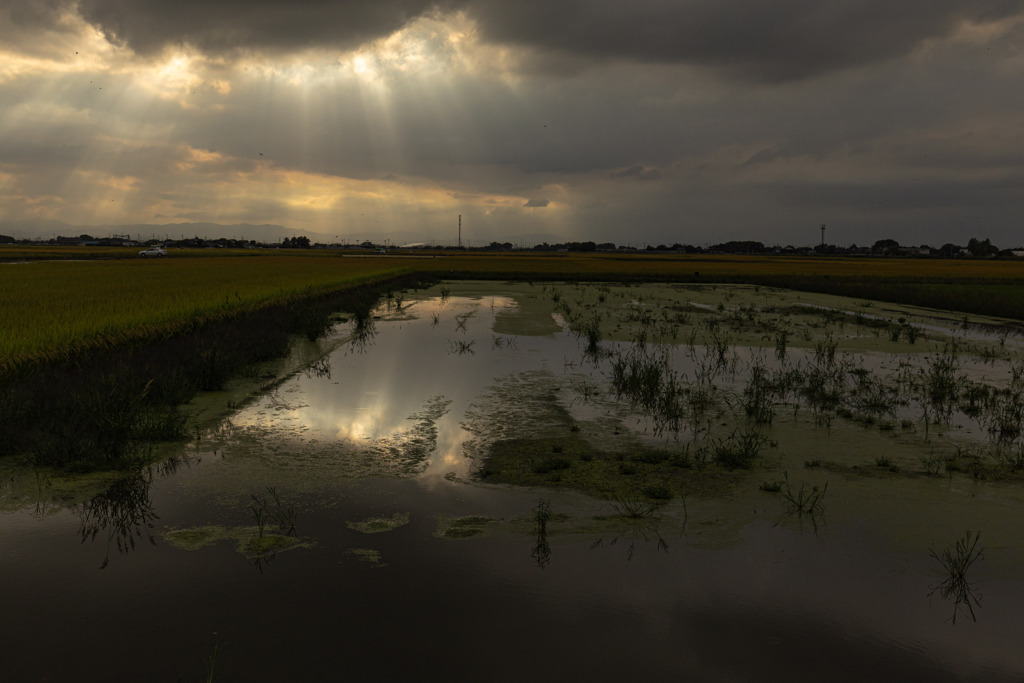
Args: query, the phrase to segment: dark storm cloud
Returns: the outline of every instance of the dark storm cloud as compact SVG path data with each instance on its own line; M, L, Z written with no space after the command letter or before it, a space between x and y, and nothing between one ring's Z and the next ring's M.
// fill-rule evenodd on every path
M3 0L0 4L0 16L5 16L12 25L21 29L48 28L58 24L66 3L61 0Z
M990 215L1014 211L1024 200L1024 173L1013 173L997 179L916 182L909 180L863 185L826 183L813 185L805 184L798 187L778 187L779 193L792 203L824 209L838 210L845 215L857 213L877 213L894 214L913 212L935 217L966 206L977 207L974 213Z
M64 18L69 9L67 0L0 0L0 46L12 47L27 55L43 54L53 49L52 41L65 38L72 29L65 23ZM68 57L75 52L63 42L58 49L68 50Z
M187 43L207 53L222 53L237 49L269 50L290 50L320 46L353 47L390 34L437 4L431 0L195 0L156 1L152 0L80 0L78 7L83 18L101 29L110 40L122 43L142 54L158 51L165 45Z
M291 50L322 46L351 48L388 35L426 13L464 9L479 24L484 40L525 47L551 58L540 62L558 70L588 62L618 60L713 67L747 79L786 81L874 63L908 54L926 39L948 35L962 20L995 20L1022 12L1021 0L749 0L639 0L635 2L595 2L591 0L353 0L179 0L175 2L144 0L21 0L0 0L15 25L56 25L62 8L74 8L108 37L141 53L153 53L165 46L186 43L210 54L236 50Z
M870 64L907 54L926 39L946 35L963 20L994 20L1022 12L1020 0L773 0L706 0L615 2L594 2L590 0L519 0L515 2L490 2L483 0L471 3L470 12L480 23L487 40L538 48L555 53L585 55L597 60L614 59L720 67L745 77L773 81L797 79L844 68Z
M459 214L487 241L544 230L569 239L617 241L623 236L660 243L757 239L770 243L817 243L821 222L838 243L893 237L905 243L964 241L976 232L1003 246L1018 242L1021 197L1023 21L963 28L960 21L996 19L1024 7L1024 2L775 0L624 2L451 0L440 5L424 0L334 2L247 0L0 0L0 46L16 58L0 67L0 192L0 217L35 212L71 222L101 212L94 195L129 209L148 201L130 220L145 223L155 215L313 226L313 230L353 224L369 202L393 203L395 224L432 231ZM298 54L309 47L341 51L405 28L408 32L380 49L363 48L366 70L324 54ZM164 47L184 43L221 58L158 53ZM137 51L109 49L92 26ZM122 220L109 211L92 222Z
M611 178L629 178L646 181L653 180L657 180L661 178L661 172L657 169L648 169L641 165L634 165L626 169L612 174Z

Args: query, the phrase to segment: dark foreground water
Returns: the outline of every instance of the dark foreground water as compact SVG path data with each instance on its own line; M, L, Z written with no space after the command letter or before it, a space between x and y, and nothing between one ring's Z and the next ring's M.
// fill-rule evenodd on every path
M986 557L971 568L974 614L933 590L944 578L928 548L951 543L973 524L995 519L1014 530L1023 510L1016 489L911 478L877 484L830 477L827 511L813 520L786 516L775 498L757 491L758 474L742 492L670 503L656 519L617 518L609 503L570 493L484 486L468 480L477 451L512 427L540 392L564 391L601 372L576 365L579 343L569 336L495 335L496 320L516 306L514 299L492 297L422 301L398 319L379 321L372 344L337 346L327 366L291 377L176 451L177 460L88 500L63 500L41 482L37 501L0 514L0 681L203 681L214 670L223 681L395 680L709 680L713 681L1020 680L1024 677L1024 577L1019 570L1020 540L1012 531L985 529ZM258 529L257 496L271 515L278 510L267 486L293 511L298 547L265 553L243 547ZM561 408L597 424L611 412L566 398ZM176 532L208 528L208 543L186 543ZM542 500L555 515L541 528L535 515Z

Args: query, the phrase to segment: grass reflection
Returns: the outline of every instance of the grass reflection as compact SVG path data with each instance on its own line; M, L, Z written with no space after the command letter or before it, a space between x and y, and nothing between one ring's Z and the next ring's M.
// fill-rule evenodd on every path
M626 499L621 499L612 504L615 515L595 517L595 519L621 523L615 524L616 532L608 542L608 546L616 546L622 539L627 547L626 558L629 562L642 545L653 541L658 552L668 553L669 545L660 532L660 517L657 513L664 502L645 500L637 496ZM589 546L593 550L604 545L605 539L601 537Z
M105 492L77 506L80 519L79 533L83 543L87 540L92 541L105 532L107 537L106 552L100 568L105 568L109 562L111 543L124 555L135 549L136 539L145 539L155 546L156 542L151 531L158 516L154 511L150 495L152 472L146 469L116 482Z
M547 540L547 524L552 516L549 500L541 499L534 511L534 518L536 534L536 541L531 555L540 569L546 568L550 562L551 552L551 548Z
M952 547L947 547L938 552L935 548L930 549L930 555L940 564L945 575L944 581L932 587L928 597L937 592L945 599L953 601L953 614L951 619L954 624L961 609L965 608L973 621L977 621L973 606L980 606L981 593L975 593L973 583L967 579L967 572L973 564L984 557L984 547L979 547L980 532L976 532L972 537L971 532L967 531L963 538L957 540Z

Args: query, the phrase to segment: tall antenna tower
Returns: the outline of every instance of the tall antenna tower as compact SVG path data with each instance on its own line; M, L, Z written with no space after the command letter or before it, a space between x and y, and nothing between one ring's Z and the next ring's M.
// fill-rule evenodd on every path
M821 246L824 247L825 245L825 240L824 236L825 234L826 224L821 224L820 228L821 232Z
M461 250L462 245L461 236L461 213L458 217L458 246Z

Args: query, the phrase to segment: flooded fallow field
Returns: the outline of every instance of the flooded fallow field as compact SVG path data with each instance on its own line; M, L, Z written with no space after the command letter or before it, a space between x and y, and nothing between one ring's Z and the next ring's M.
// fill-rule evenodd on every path
M996 321L857 300L737 286L449 283L385 298L372 321L340 321L333 336L317 345L299 343L279 366L257 368L230 390L197 400L194 438L162 450L156 463L128 477L71 477L5 465L0 501L3 680L654 680L1020 680L1024 673L1024 545L1019 525L1024 511L1024 354L1018 329Z

